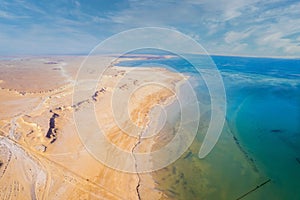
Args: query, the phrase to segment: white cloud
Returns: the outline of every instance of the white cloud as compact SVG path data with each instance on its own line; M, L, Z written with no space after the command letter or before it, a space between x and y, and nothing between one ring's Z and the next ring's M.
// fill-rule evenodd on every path
M72 43L70 39L79 40L81 36L82 43L92 43L96 40L112 34L132 28L150 26L156 26L176 29L192 37L203 45L209 47L210 53L221 52L227 54L238 52L241 54L278 55L300 55L299 48L300 36L300 2L284 2L280 0L268 0L264 1L252 0L217 0L213 1L209 0L190 0L180 1L170 0L164 1L146 0L130 0L125 2L126 6L121 6L114 10L113 9L97 11L98 7L90 8L92 12L85 12L84 5L84 1L74 0L70 0L70 6L66 2L62 8L60 3L55 1L50 5L53 12L47 13L47 3L44 7L31 1L16 0L14 1L2 0L0 3L0 19L9 22L14 19L18 28L14 27L11 31L12 35L6 34L8 28L13 26L6 23L0 24L2 32L0 36L4 34L8 41L14 40L17 35L22 35L22 33L31 34L30 39L36 36L36 42L50 41L52 36L54 40L59 34L61 42L65 38L69 45L77 45L83 47L77 41ZM65 48L69 48L62 42L56 45L57 49ZM43 30L42 22L48 25ZM40 20L33 20L37 16L41 16ZM26 18L26 22L31 22L22 24L22 20ZM34 24L41 28L41 30L37 30Z
M23 15L23 16L11 14L11 13L1 10L0 11L0 20L1 18L7 20L23 19L28 18L28 16Z
M232 30L224 34L224 40L229 46L227 51L233 52L239 50L247 54L267 55L286 56L300 56L300 51L299 42L293 35L300 34L300 19L299 17L300 3L295 3L290 5L279 2L262 2L260 7L253 5L253 9L250 11L245 10L245 14L241 15L239 20L234 20L234 26L231 26ZM244 45L246 41L248 45ZM275 5L274 3L280 3Z
M239 32L231 31L227 33L226 34L224 39L226 43L232 43L239 42L239 41L244 39L248 37L249 37L250 33L250 31L246 32Z
M285 53L290 54L298 54L300 53L300 49L299 42L296 42L291 39L286 38L282 37L284 36L283 33L279 32L268 35L265 35L258 39L258 43L261 45L265 45L269 47L271 49L273 48L282 49Z
M237 53L239 53L244 50L248 47L248 44L246 43L241 43L236 45L235 45L233 49L232 48L232 52Z
M14 16L4 11L0 11L0 20L1 18L8 19L14 19L17 17L15 16Z
M74 1L74 3L76 7L80 7L81 5L79 1Z
M203 1L195 0L188 0L187 2L191 3L195 5L200 5L204 8L204 12L208 14L207 16L208 16L215 20L216 21L226 21L231 20L238 17L242 15L246 7L249 10L253 10L257 8L253 5L260 1L256 0L230 0L232 1L224 0L213 0L215 1L207 0L201 0Z
M200 36L198 34L194 33L190 33L189 35L188 33L188 36L197 41L199 41L200 40Z

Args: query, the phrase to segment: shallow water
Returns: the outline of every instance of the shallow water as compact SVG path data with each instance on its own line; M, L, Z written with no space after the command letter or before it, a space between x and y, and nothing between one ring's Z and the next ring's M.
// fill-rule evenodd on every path
M210 154L203 159L199 159L197 155L207 129L211 112L201 112L201 120L197 136L190 148L177 161L165 168L153 173L158 185L158 189L164 192L169 198L178 199L240 199L282 199L300 199L300 195L297 191L300 185L300 60L290 59L250 58L214 56L213 59L220 71L224 81L227 97L227 110L226 123L218 143ZM146 66L167 66L191 76L190 81L198 95L200 108L204 110L209 107L210 99L205 84L187 60L176 58L171 59L160 59L123 62L119 65L136 67L141 65ZM193 56L189 59L196 59L200 67L205 66L199 57ZM255 188L265 182L267 183L256 189ZM254 191L247 194L250 190Z

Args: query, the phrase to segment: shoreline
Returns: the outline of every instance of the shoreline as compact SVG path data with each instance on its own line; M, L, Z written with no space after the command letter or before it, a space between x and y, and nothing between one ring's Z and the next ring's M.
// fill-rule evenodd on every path
M140 179L140 182L144 183L146 188L142 188L142 194L140 195L144 195L148 197L149 199L150 195L152 200L153 199L158 199L166 197L167 195L157 189L158 184L157 181L152 174L153 172L152 170L151 172L147 172L137 173ZM183 79L175 83L174 90L175 88L174 94L166 99L161 105L164 109L166 109L171 106L175 103L177 98L180 94L180 89L182 85L187 84L188 78L190 77L183 75ZM140 137L139 141L139 144L142 145L143 141L147 142L147 145L149 145L148 149L145 151L150 152L151 152L155 150L155 145L157 145L157 138L159 133L155 133L155 135L152 135L142 139ZM153 114L152 111L154 110L156 106L155 106L150 109L149 114L150 116L151 114L150 120L147 125L146 132L149 128L155 130L153 131L157 131L157 125L151 128L151 124L155 121L160 119L160 117L164 111L160 110L160 112L158 113ZM138 149L138 146L134 147ZM150 194L151 193L152 193L152 197ZM140 184L139 187L141 186Z

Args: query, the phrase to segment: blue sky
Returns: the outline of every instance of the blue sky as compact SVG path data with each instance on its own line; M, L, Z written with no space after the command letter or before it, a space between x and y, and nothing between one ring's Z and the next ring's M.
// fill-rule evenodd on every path
M167 0L163 1L153 0L144 1L140 0L117 1L111 0L7 0L0 0L0 54L4 55L27 54L74 54L87 53L97 44L108 37L119 32L132 28L151 26L163 27L177 30L192 37L197 41L211 54L251 55L256 56L287 56L300 57L300 1L260 0L185 0L179 1Z

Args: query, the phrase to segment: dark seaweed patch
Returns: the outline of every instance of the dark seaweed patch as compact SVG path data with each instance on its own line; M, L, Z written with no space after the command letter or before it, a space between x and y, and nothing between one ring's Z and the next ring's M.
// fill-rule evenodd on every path
M176 174L176 168L177 167L173 166L172 171L173 174Z
M282 130L278 129L272 129L271 132L274 133L279 133L284 132Z
M296 158L296 160L300 165L300 158Z
M184 178L184 174L182 172L179 177L182 179Z
M258 168L256 166L254 159L250 157L248 153L243 149L239 141L236 136L233 135L233 138L236 144L240 150L244 155L251 165L254 171L258 172Z
M169 191L172 195L173 196L179 195L179 193L174 191L175 190L169 189L168 188L168 193Z
M184 155L184 159L186 159L192 155L192 154L191 150L185 157Z

